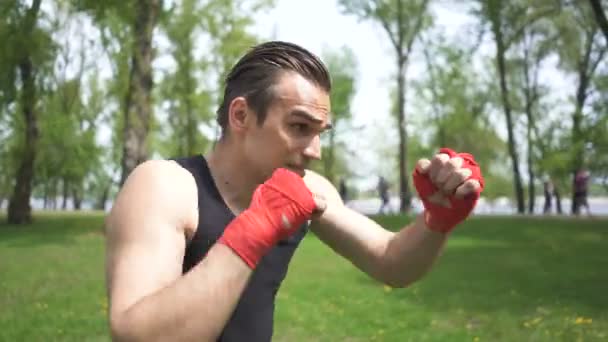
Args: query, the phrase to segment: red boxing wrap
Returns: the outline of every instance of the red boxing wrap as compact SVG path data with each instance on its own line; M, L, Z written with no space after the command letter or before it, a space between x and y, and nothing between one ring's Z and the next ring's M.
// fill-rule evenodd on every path
M477 180L481 186L477 191L462 198L456 198L454 193L447 197L450 203L449 208L429 201L428 197L432 195L438 191L437 187L432 183L428 174L420 174L416 168L413 173L413 179L414 185L425 208L424 217L425 222L428 228L432 230L444 233L448 233L457 225L467 218L474 208L484 187L484 181L479 167L471 154L465 153L457 153L448 148L443 148L438 152L449 155L450 158L459 157L463 159L463 163L462 168L467 168L472 172L468 180Z
M218 242L224 244L229 247L246 262L251 269L255 268L261 259L277 242L290 236L298 230L311 216L316 207L312 194L300 176L289 170L280 168L276 170L266 182L257 187L254 193L249 208L236 217L226 228Z

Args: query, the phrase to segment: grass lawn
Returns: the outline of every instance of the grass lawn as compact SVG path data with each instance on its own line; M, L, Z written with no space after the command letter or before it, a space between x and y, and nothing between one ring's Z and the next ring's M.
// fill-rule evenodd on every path
M288 276L278 296L275 332L275 341L608 341L608 220L588 220L486 217L470 219L452 235L444 255L431 273L421 281L407 289L391 289L372 280L335 254L311 234L306 238L294 257ZM24 227L0 225L0 341L109 341L104 314L107 309L104 292L102 215L94 214L38 214L35 224ZM405 219L396 217L379 217L380 221L392 230L400 227Z

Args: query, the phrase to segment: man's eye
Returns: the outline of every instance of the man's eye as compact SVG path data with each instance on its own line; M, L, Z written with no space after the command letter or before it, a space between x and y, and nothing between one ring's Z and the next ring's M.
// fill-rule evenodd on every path
M308 126L307 124L297 123L293 123L295 124L291 124L292 129L293 129L299 133L306 133L308 130Z

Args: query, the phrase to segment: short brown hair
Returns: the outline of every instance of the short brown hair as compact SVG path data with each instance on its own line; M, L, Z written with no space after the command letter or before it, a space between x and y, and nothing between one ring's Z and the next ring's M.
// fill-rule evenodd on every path
M281 41L270 41L253 47L234 65L224 81L225 85L223 100L217 112L217 121L224 135L228 124L228 109L233 99L239 96L243 96L247 99L248 105L256 112L258 124L262 124L266 118L267 110L274 97L271 86L277 81L279 75L285 71L294 71L329 93L331 89L331 82L328 70L319 57L307 50L295 44Z

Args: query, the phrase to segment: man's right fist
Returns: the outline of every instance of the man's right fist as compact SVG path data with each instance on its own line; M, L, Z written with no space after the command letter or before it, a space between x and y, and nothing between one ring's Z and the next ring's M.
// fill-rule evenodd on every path
M226 228L218 242L228 246L247 263L250 268L255 268L261 259L277 242L290 236L298 230L311 216L316 207L312 194L300 176L293 172L286 169L278 168L266 182L257 187L254 193L249 208L236 217Z

